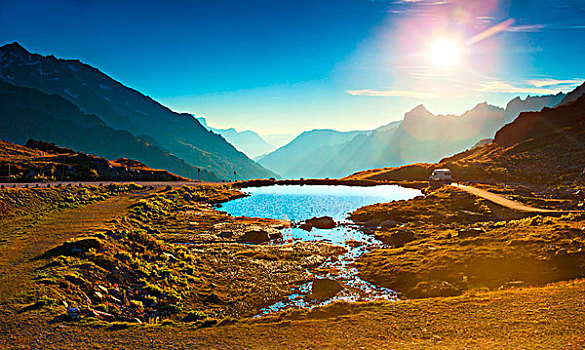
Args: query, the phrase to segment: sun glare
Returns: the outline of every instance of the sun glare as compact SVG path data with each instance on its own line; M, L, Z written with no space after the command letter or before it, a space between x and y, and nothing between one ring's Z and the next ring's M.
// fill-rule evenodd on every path
M455 66L459 61L460 54L460 50L458 46L454 41L448 40L439 40L432 45L430 53L430 58L433 65L438 67L447 68Z

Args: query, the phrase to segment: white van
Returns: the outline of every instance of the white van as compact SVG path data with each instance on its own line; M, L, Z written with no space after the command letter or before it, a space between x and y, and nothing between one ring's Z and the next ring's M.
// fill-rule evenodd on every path
M451 169L434 169L429 179L429 181L435 181L444 182L451 181L452 179Z

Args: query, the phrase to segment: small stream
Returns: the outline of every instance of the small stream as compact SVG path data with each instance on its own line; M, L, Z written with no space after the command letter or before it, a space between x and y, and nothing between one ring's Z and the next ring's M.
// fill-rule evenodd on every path
M333 298L323 302L306 301L303 297L311 292L311 282L296 287L288 297L261 310L260 314L278 311L292 307L307 307L326 304L336 300L357 301L387 299L394 299L396 295L395 291L366 282L358 277L357 269L353 265L356 259L365 252L375 247L380 246L381 242L357 229L347 217L349 213L363 206L390 201L411 199L421 194L419 190L410 189L394 185L384 185L369 187L319 185L312 186L289 185L285 186L255 187L244 189L250 196L234 200L223 204L220 210L228 213L233 216L241 216L283 219L299 222L313 217L330 216L340 225L333 229L314 229L308 232L299 228L282 229L283 240L322 241L346 247L348 252L337 257L330 258L316 269L321 272L310 271L317 277L334 279L343 284L345 288Z

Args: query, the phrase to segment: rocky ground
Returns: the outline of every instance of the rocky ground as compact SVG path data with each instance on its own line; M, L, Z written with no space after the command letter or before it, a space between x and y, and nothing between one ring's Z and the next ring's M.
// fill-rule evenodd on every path
M261 308L288 295L293 287L313 278L307 270L344 251L327 243L283 242L279 229L290 224L284 221L231 217L215 210L213 205L243 195L225 185L156 189L135 185L0 189L2 223L0 233L0 347L11 348L99 348L383 348L560 348L577 349L585 347L584 278L585 218L580 214L546 217L514 213L451 188L427 189L424 197L361 208L351 217L387 245L362 256L357 264L362 278L399 291L406 299L399 301L353 303L340 302L311 310L293 310L251 319ZM574 198L549 198L539 192L502 188L503 192L532 204L542 201L555 208L579 204Z

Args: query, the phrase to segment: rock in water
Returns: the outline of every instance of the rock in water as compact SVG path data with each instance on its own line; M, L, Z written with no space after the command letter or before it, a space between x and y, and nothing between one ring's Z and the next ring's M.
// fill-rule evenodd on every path
M240 242L247 243L251 243L255 244L262 243L269 241L269 236L267 232L259 230L250 230L252 231L248 231L237 240Z
M308 298L312 299L325 300L333 297L343 289L340 283L334 280L326 278L322 279L317 278L313 280L312 291Z
M306 231L310 232L312 230L313 226L309 223L305 223L307 222L300 224L299 227L300 228Z
M336 227L336 223L331 217L327 216L322 216L324 217L314 217L310 219L306 220L306 223L310 224L314 227L321 229L331 229L335 227Z

